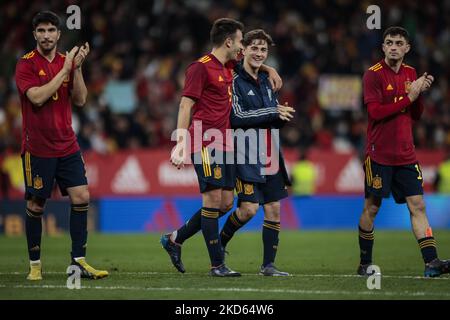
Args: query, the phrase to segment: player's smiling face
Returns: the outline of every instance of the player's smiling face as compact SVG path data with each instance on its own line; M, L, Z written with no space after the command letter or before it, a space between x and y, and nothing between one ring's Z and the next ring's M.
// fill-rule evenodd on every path
M387 35L383 43L382 47L384 52L387 59L392 60L402 60L406 53L410 50L410 46L407 40L403 36L399 35Z
M50 23L40 23L33 32L33 34L37 42L38 47L44 52L49 52L55 48L59 39L60 35L60 30L58 30L56 26Z
M254 39L244 50L244 58L246 63L253 68L260 68L267 58L268 54L268 45L266 41L261 39Z

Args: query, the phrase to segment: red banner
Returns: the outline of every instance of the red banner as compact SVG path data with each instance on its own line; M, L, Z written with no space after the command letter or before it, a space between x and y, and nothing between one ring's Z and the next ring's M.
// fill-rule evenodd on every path
M125 151L107 155L90 152L84 153L90 192L93 198L108 196L138 196L161 195L194 195L199 193L197 178L192 165L187 166L179 171L169 163L170 150L164 150L158 151L140 150L138 151ZM364 175L361 161L355 153L338 153L329 151L311 150L308 157L315 165L317 172L317 194L348 194L363 193ZM431 187L436 174L437 167L444 158L444 152L417 151L417 155L423 172L425 191L431 191ZM295 150L284 150L288 170L297 161L297 154ZM16 185L9 189L9 197L14 199L23 198L22 187Z

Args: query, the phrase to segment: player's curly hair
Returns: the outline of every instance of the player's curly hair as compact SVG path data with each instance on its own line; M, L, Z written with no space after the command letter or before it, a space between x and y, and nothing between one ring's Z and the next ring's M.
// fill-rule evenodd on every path
M252 40L265 40L269 47L270 46L274 46L275 44L271 36L268 34L262 29L257 29L249 31L245 34L243 40L243 44L245 47L249 45L254 41Z
M50 11L41 11L36 14L33 18L32 23L33 29L37 29L35 28L41 23L49 23L53 25L58 29L60 29L60 20L59 18L54 12Z
M212 27L210 34L210 40L214 46L219 46L223 44L227 37L231 37L235 34L237 30L243 31L244 27L243 23L239 21L233 19L227 18L220 18L215 21Z
M403 37L407 40L408 44L410 41L410 39L408 31L402 27L397 26L393 26L386 29L383 34L383 42L388 35L393 36L399 35Z

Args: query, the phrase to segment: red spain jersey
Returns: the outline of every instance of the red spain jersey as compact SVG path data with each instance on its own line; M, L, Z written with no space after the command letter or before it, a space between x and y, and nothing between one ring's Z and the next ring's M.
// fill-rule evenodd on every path
M230 119L232 91L232 64L223 65L214 55L209 54L188 65L186 72L185 83L182 95L190 98L194 100L192 121L189 130L191 138L191 152L196 152L200 151L202 146L207 146L227 151L233 150L233 144L230 138L225 136L230 133ZM222 137L222 141L216 141L213 137L216 130L221 131ZM202 138L202 143L197 141ZM201 131L199 125L201 121ZM193 140L197 140L196 144ZM211 144L212 141L216 142Z
M70 90L72 86L73 74L65 79L63 83L56 93L47 100L42 106L38 107L33 105L26 95L27 90L33 87L40 87L51 81L62 68L66 57L60 53L56 53L54 59L50 62L35 49L21 58L16 65L16 71L15 78L22 106L22 153L29 151L32 155L40 157L63 157L80 150L72 126L72 118L70 98Z
M418 120L423 110L420 98L412 104L407 96L409 91L409 87L413 81L417 79L417 75L414 68L405 64L402 64L397 74L386 64L383 59L365 72L363 80L364 103L368 109L368 123L367 132L366 155L379 164L388 165L403 165L415 163L416 159L415 149L412 132L412 126L413 120Z

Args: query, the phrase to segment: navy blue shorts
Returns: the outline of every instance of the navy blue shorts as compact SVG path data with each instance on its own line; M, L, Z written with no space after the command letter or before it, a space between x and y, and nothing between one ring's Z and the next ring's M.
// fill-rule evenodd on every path
M191 156L198 179L200 191L202 193L209 190L221 188L230 190L234 189L236 176L236 168L234 163L226 164L227 155L229 160L234 159L234 152L223 152L215 149L211 150L204 146L200 152L194 153ZM216 161L215 159L221 159Z
M418 163L408 165L396 166L383 165L376 163L367 157L364 164L365 178L365 197L368 198L370 194L380 198L389 198L391 191L396 203L406 203L406 197L417 195L423 195L423 178L421 169Z
M238 197L238 205L239 207L241 202L247 202L258 203L262 205L265 204L278 201L284 198L288 197L288 193L285 179L282 172L278 170L278 173L274 175L266 175L266 183L257 183L253 182L243 181L238 178L236 180L236 190Z
M24 173L25 185L25 199L28 200L33 196L43 199L51 198L51 194L55 180L59 187L63 196L67 195L67 188L84 185L88 185L85 167L80 150L70 155L58 158L43 158L34 156L27 152L22 155L22 161Z

